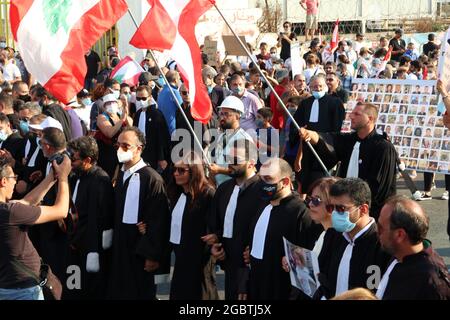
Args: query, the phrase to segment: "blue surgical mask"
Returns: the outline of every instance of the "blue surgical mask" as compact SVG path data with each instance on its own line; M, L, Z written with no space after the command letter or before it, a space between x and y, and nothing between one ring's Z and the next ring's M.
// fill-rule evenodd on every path
M28 133L29 131L29 123L27 121L21 120L20 121L19 126L21 131L24 135Z
M8 137L8 136L4 130L0 130L0 142L1 142L5 141Z
M208 94L211 94L214 88L214 86L209 86L207 87L208 91Z
M355 228L356 224L356 223L351 222L349 218L350 212L348 211L343 212L339 212L335 210L333 210L332 215L332 227L337 231L342 233L345 232L349 232Z
M92 102L90 98L86 98L81 101L84 106L87 106L91 104Z
M232 89L232 91L234 94L239 95L239 96L243 94L244 90L244 88L239 87L235 87L237 88Z
M312 94L315 99L320 99L324 97L327 91L312 91Z
M157 81L160 86L160 87L164 86L165 83L163 78L164 77L160 76Z
M288 107L288 109L289 113L293 116L296 112L297 111L297 107Z
M257 119L256 118L255 123L258 129L259 127L260 129L264 127L264 121L261 119Z

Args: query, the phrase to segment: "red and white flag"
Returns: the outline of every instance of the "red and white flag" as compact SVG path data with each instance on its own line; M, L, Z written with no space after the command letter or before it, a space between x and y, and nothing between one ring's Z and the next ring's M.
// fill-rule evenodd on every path
M11 0L10 19L12 33L22 58L28 71L51 93L59 100L64 103L68 103L84 86L84 81L87 70L84 55L106 31L110 29L127 11L127 4L124 0Z
M111 73L110 78L117 80L120 83L125 83L131 86L135 86L139 84L139 77L141 73L146 71L137 62L127 55L125 58L120 61L120 62L114 69Z
M380 74L382 72L386 69L387 63L390 61L392 52L393 51L393 47L391 46L390 45L387 53L382 61L379 69L376 75L377 78Z
M213 6L214 0L148 0L151 9L129 43L137 48L146 49L152 49L160 51L167 51L171 57L176 61L178 69L185 83L189 89L190 100L192 104L191 111L193 118L204 123L208 122L212 113L212 108L208 93L202 79L201 64L201 55L198 43L195 36L195 26L199 18L209 9Z
M338 26L339 28L339 18L335 23L335 24L331 40L330 45L330 51L332 52L338 47L339 37Z

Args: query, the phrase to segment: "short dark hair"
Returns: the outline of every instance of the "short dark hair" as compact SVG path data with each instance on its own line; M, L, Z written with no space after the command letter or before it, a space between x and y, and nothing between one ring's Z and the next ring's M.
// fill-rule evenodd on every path
M20 85L26 85L28 86L26 82L22 81L17 81L13 83L12 88L13 91L18 91Z
M434 41L435 39L435 35L432 33L431 32L428 36L428 40L430 41Z
M13 107L13 102L14 100L12 96L8 94L0 94L0 103L3 104L5 109L12 109Z
M266 107L264 107L260 109L256 112L259 114L265 119L271 121L273 116L273 113L271 109Z
M429 228L429 217L423 212L418 212L414 210L414 206L407 205L408 201L414 201L403 196L398 195L390 198L385 202L393 208L390 217L390 227L392 230L397 229L404 229L412 245L418 244L425 239Z
M330 196L335 197L346 195L350 198L353 203L358 206L366 204L370 207L371 203L371 191L368 184L360 178L345 178L338 181L330 187Z
M68 143L68 147L73 151L78 152L81 159L82 160L83 160L89 157L91 158L91 163L95 164L98 160L99 151L98 150L98 146L96 141L93 137L87 136L82 136L82 137L72 140Z
M11 167L12 169L12 165L9 159L10 158L4 157L0 157L0 178L1 178L5 177L7 173L6 174L6 169L7 167Z
M2 113L0 113L0 123L10 123L10 121L6 114Z
M47 141L49 145L58 150L63 149L66 147L66 139L64 133L60 129L51 127L49 127L42 130L42 138L46 140Z
M137 87L136 92L136 93L142 91L148 91L146 92L150 95L149 96L152 94L152 90L150 86L146 85L141 85Z
M36 88L35 94L37 98L42 98L46 97L50 100L55 101L57 100L51 93L47 91L44 87L41 86Z
M129 131L134 132L140 143L143 148L145 147L146 142L144 134L136 127L132 126L128 126L124 128L123 127L121 134Z

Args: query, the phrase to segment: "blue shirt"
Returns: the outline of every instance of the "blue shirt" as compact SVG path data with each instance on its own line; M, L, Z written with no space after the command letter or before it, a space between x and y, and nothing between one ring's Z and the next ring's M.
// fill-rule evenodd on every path
M178 108L177 104L174 100L169 88L166 84L161 91L158 96L157 105L158 103L158 108L163 114L165 119L168 126L169 132L171 135L176 128L176 112ZM182 99L177 87L173 85L171 85L176 96L180 104L182 103Z

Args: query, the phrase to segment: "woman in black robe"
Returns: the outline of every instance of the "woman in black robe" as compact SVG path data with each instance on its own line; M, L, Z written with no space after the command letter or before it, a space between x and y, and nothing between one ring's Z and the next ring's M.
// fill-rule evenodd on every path
M215 190L205 177L201 159L190 152L182 161L175 164L173 173L174 181L169 187L168 191L172 215L170 240L175 256L175 262L170 292L170 300L202 300L202 284L204 280L204 268L210 257L207 246L211 240L207 241L210 237L207 236L207 215L211 205Z

